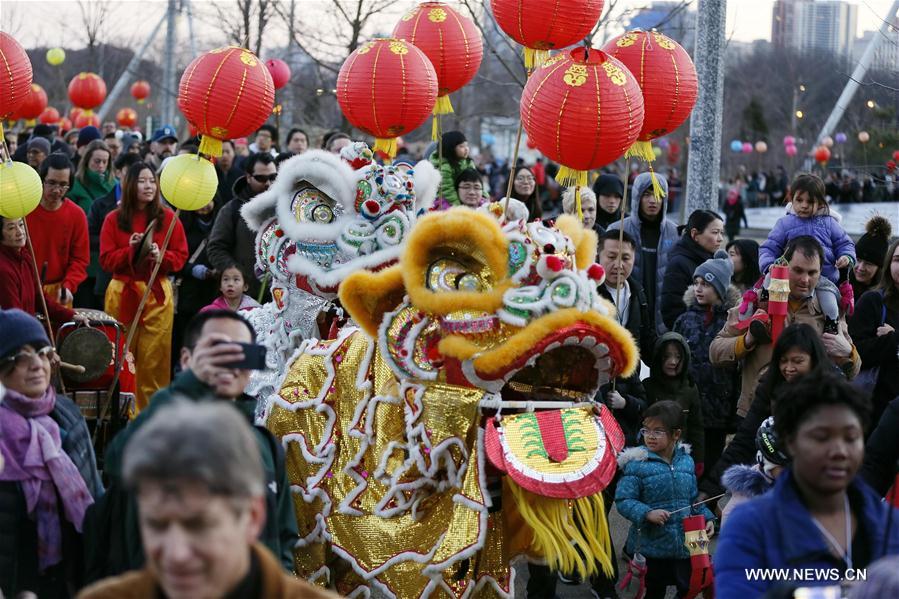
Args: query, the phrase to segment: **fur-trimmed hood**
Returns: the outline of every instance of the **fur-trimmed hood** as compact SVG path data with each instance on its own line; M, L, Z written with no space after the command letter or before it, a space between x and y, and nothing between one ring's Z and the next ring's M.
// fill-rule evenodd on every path
M752 466L737 464L728 468L723 475L721 481L726 490L732 493L750 497L756 497L766 492L773 487L774 481L762 472L758 466Z
M721 307L724 311L727 311L741 303L742 295L739 289L733 285L729 285L727 289L726 296L723 300ZM691 284L684 293L683 300L688 309L694 306L695 302L695 293L694 295L695 284Z
M644 445L634 447L628 447L618 454L617 460L619 468L622 469L630 462L643 461L649 460L651 456L656 456ZM690 454L692 450L691 444L679 442L675 450L675 455L681 453Z

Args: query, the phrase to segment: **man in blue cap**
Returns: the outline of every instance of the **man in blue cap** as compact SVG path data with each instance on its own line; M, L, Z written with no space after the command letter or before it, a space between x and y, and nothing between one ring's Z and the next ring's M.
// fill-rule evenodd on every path
M146 162L152 165L154 169L158 171L163 160L168 157L175 155L177 148L177 135L173 126L165 125L156 130L151 139L150 148L150 152L146 157Z

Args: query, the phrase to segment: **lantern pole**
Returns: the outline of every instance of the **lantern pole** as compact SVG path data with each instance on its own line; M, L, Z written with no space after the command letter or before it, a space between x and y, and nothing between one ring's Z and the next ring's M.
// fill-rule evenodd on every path
M512 191L516 164L518 159L523 128L521 117L519 121L516 140L513 157L510 160L509 181L507 185L506 198L504 209L504 217L508 220L508 209Z
M150 294L152 293L152 287L158 275L163 258L180 215L181 209L176 208L159 253L159 257L154 266L142 297L130 324L128 328L126 339L120 354L120 360L116 361L113 379L107 391L107 400L102 409L98 419L98 424L92 439L95 444L100 430L99 423L103 422L107 416L112 400L112 395L119 381L121 369L126 358Z

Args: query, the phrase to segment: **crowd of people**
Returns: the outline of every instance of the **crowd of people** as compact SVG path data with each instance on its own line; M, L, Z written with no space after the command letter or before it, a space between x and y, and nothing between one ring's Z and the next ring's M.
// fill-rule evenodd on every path
M292 577L295 539L308 523L296 522L282 446L254 420L255 399L245 393L251 371L235 367L257 335L243 315L272 299L256 268L255 236L240 214L241 207L273 185L282 162L313 147L306 131L291 128L282 149L279 129L264 124L252 140L226 140L216 166L219 188L207 207L177 215L160 192L159 177L168 157L198 151L197 139L180 143L172 126L160 127L145 141L110 124L63 136L42 124L9 150L36 170L44 186L39 207L24 219L2 219L0 246L0 458L0 589L11 597L27 590L43 597L148 596L159 589L166 597L329 597L331 593ZM766 201L786 205L787 212L761 244L738 236L727 197L722 211L696 210L681 227L670 215L669 181L662 174L640 173L625 187L618 175L600 173L589 187L564 191L555 203L542 196L554 166L519 163L502 178L475 162L463 133L447 131L428 157L442 176L436 211L456 206L475 208L507 194L525 204L531 219L553 219L559 212L576 215L599 236L597 260L607 275L598 290L637 343L646 369L604 385L595 399L610 408L628 443L605 497L632 526L621 559L645 558L647 598L663 597L670 585L683 597L691 586L691 559L684 541L683 518L698 511L707 519L706 535L722 534L712 557L719 598L757 596L775 589L775 582L747 577L746 568L867 568L886 555L899 553L899 524L888 502L894 500L899 426L899 247L888 218L872 216L865 234L854 242L829 213L829 183L812 174L770 176ZM135 401L132 421L96 456L85 417L58 389L52 367L59 362L48 334L65 323L88 321L86 310L99 310L133 330ZM558 574L535 565L528 584L528 597L554 598ZM772 308L772 266L784 267L787 298L780 313ZM619 563L612 574L589 581L597 597L618 597ZM354 141L343 132L330 132L318 145L337 154Z

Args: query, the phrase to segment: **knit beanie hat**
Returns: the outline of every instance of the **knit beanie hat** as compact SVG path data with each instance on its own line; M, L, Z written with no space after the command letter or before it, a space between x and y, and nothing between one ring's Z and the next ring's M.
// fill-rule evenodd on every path
M697 267L692 278L701 277L714 288L722 300L726 297L726 290L730 286L733 273L733 265L726 251L718 250L712 259L707 260L702 264Z
M593 191L597 196L602 195L623 197L623 184L621 178L615 175L607 174L601 174L593 184Z
M90 142L101 138L100 130L96 127L91 125L85 127L80 130L77 138L76 147L80 148L90 143Z
M30 150L36 148L43 152L44 154L49 155L51 152L51 144L46 138L42 137L32 137L28 142L27 146L27 150ZM884 249L885 254L886 249Z
M890 221L879 215L875 215L866 222L866 233L864 233L856 244L856 253L857 259L875 264L881 268L888 248L889 241L892 232Z
M458 159L455 153L455 148L459 145L467 141L467 140L463 133L459 131L448 131L442 135L441 139L442 153L443 157L455 163Z
M3 333L0 337L0 359L6 358L12 355L25 345L31 345L37 348L49 345L50 341L44 328L36 318L19 309L11 309L7 310L0 310L0 329Z

